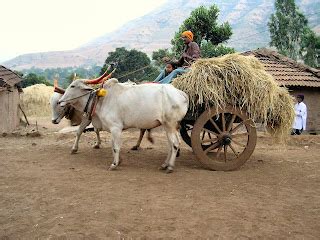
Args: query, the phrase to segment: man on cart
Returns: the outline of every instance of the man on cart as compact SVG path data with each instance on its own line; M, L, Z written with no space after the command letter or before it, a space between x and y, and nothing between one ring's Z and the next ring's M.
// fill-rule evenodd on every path
M185 48L181 56L178 61L175 62L175 65L178 67L175 69L169 74L165 77L160 80L158 80L160 75L164 75L164 70L162 71L155 81L163 84L167 83L171 83L174 78L188 71L192 63L199 58L200 58L200 49L197 43L193 41L194 36L192 32L190 31L184 31L181 35L182 40L184 41L185 47Z

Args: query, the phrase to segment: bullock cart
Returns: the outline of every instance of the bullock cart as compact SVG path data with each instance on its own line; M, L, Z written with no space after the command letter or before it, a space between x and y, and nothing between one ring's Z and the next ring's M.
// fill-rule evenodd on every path
M175 87L186 93L189 97L189 109L181 124L180 130L182 138L193 150L198 160L206 167L213 170L220 170L224 171L235 170L244 164L252 154L255 148L257 140L257 132L255 123L259 122L268 127L270 135L280 141L284 141L290 132L294 116L293 101L287 89L280 87L271 75L266 72L262 64L254 56L243 56L239 54L229 54L217 58L199 59L193 64L188 72L175 79L172 83Z
M195 111L189 110L181 123L180 134L185 143L191 147L198 160L207 168L214 170L228 171L237 169L247 161L255 149L257 138L257 133L254 121L250 118L247 113L236 107L227 106L216 111L216 108L207 108L198 106Z

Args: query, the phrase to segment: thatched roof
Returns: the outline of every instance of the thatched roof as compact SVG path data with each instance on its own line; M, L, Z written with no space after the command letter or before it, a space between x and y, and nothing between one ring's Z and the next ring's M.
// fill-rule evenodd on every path
M1 65L0 66L0 89L1 87L5 87L9 86L12 87L16 84L22 81L23 79L18 75L11 70Z
M265 69L268 73L272 75L279 85L289 87L293 86L314 87L320 87L320 70L319 70L297 62L272 50L263 48L252 51L248 51L241 54L246 55L251 55L256 57L264 65Z

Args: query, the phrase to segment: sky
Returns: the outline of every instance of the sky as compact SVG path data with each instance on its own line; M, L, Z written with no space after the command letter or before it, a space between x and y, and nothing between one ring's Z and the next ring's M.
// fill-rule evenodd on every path
M97 37L113 31L129 21L144 15L160 6L166 2L166 0L9 0L2 0L0 18L1 25L0 32L0 62L8 60L19 55L27 53L52 51L67 50L73 49L90 41Z

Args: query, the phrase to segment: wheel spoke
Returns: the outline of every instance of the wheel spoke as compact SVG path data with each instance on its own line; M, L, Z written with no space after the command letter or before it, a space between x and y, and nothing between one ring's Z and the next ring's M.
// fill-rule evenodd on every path
M204 153L206 154L210 151L216 148L220 145L219 141L216 142L212 144L214 145L212 145L205 150Z
M225 117L224 113L220 114L222 115L222 131L225 131L226 130L226 126Z
M220 145L217 152L216 158L219 159L220 154L223 146L221 145Z
M221 135L222 132L215 122L210 118L209 121L210 119L210 121Z
M224 145L224 159L226 163L227 161L227 151L228 145Z
M227 129L227 131L228 133L231 129L233 124L236 117L236 114L233 114L232 118Z
M238 124L235 128L230 131L231 135L233 133L242 126L244 125L244 121L242 121L242 122Z
M215 142L219 139L215 138L211 138L209 139L205 139L201 141L201 144L211 142Z
M218 136L218 134L212 131L205 128L202 129L206 131L207 131L207 132L212 134L216 136Z
M243 137L248 136L248 134L246 131L245 133L241 133L235 134L232 135L233 139L235 137Z
M200 140L203 140L205 136L205 133L207 132L203 131L202 135L202 139Z
M247 146L243 144L233 139L232 138L232 142L239 146L246 148L245 147Z
M236 156L237 158L239 155L236 151L232 145L231 143L229 146L233 152Z

